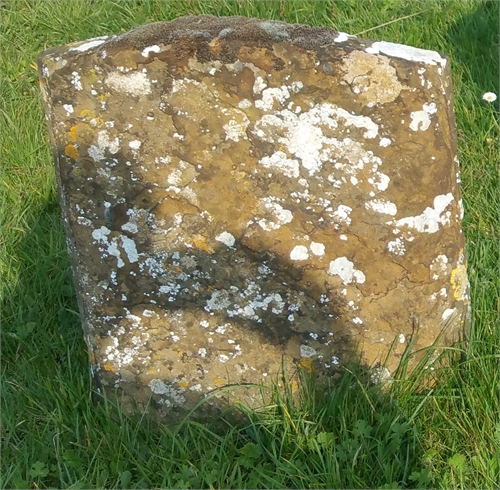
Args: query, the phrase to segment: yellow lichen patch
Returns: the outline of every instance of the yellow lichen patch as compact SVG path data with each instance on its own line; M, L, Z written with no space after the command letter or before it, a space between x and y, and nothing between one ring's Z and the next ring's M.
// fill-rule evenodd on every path
M79 123L70 128L69 135L71 142L80 142L91 143L93 140L93 130L88 124L84 123Z
M312 359L308 358L302 358L300 362L298 364L300 368L307 372L312 372L314 368Z
M89 80L90 84L95 84L99 79L94 69L90 69L87 73L89 77Z
M109 371L113 372L114 370L113 366L110 364L103 364L102 367L105 371Z
M182 381L178 381L177 384L180 388L186 388L190 385L189 384L186 380L180 380Z
M452 270L451 275L451 283L453 290L454 298L458 301L464 301L467 297L468 282L466 265L462 264L456 268Z
M75 161L78 159L78 151L77 147L71 144L69 144L65 147L64 152L64 154L69 157Z
M292 391L294 391L298 390L299 387L297 382L296 380L292 380L290 383L290 389L291 387Z
M85 109L80 112L79 117L83 119L88 121L91 119L95 118L95 114L92 110L86 109Z
M85 109L81 111L79 115L84 121L88 122L91 126L100 128L104 125L104 121L99 117L97 117L93 111L88 109Z
M200 235L196 235L192 240L192 244L198 249L207 252L211 254L215 252L215 251L211 246L206 243L206 239L204 236Z
M231 173L236 181L239 182L245 178L247 174L243 171L238 171L232 170Z
M219 387L223 386L227 383L226 382L225 380L221 378L218 378L213 381L214 386Z
M157 374L157 370L155 369L148 369L147 372L148 375L155 375Z

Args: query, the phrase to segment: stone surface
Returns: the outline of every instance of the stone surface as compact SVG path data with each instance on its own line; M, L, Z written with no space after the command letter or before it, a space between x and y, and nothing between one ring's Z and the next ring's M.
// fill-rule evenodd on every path
M376 368L394 343L384 374L392 373L411 340L417 350L431 345L444 328L443 346L459 338L468 314L468 285L461 224L462 214L449 62L438 53L390 43L364 40L326 29L239 17L225 18L199 16L148 25L119 36L102 37L48 50L39 57L41 85L50 128L64 221L92 368L99 389L118 387L141 406L151 397L162 415L184 412L213 389L232 384L269 382L285 365L300 366L328 376L352 360ZM253 402L252 390L234 392L245 401ZM224 405L216 396L209 403Z

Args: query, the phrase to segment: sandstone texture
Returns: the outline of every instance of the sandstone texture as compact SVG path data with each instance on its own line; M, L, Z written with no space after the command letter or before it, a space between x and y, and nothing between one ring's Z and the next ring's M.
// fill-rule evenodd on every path
M193 407L210 392L232 384L267 384L284 368L301 367L327 377L352 361L376 368L387 359L385 374L393 373L410 341L415 351L432 345L441 333L440 346L459 339L467 323L469 290L461 222L463 217L449 61L436 52L401 45L359 39L333 30L239 17L198 16L151 24L118 36L102 37L47 50L39 56L40 79L53 147L62 210L86 340L98 390L120 388L128 398L143 407L151 397L161 416L169 417ZM233 394L253 404L255 392L241 389ZM214 395L208 403L217 408L227 401Z

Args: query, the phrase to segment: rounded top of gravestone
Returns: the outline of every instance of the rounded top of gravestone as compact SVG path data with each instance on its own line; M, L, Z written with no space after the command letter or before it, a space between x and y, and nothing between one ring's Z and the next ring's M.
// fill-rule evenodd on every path
M242 45L260 47L269 47L273 44L281 42L288 42L305 49L312 50L327 45L342 43L356 36L350 36L325 27L314 27L298 24L288 24L280 21L249 18L240 16L226 17L220 17L208 15L182 17L171 21L157 22L145 25L115 37L106 42L102 47L108 49L145 49L150 46L161 44L167 45L174 44L196 53L198 57L213 57L214 51L222 57L230 57ZM207 54L207 46L210 45L212 55Z

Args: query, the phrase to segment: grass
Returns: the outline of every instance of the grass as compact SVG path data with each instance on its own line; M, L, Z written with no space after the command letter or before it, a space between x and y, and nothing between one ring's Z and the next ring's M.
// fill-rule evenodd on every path
M13 0L1 2L1 227L0 286L2 319L1 400L1 488L369 488L498 488L500 426L498 405L499 387L499 199L498 102L490 105L480 99L484 92L498 92L498 3L493 1L403 0L286 1L206 0L163 1ZM464 225L472 290L473 325L469 343L462 352L449 353L446 367L437 367L439 383L431 390L418 388L423 371L399 380L383 391L367 382L365 373L347 370L340 383L329 390L317 389L310 379L297 402L276 390L270 406L247 414L246 424L204 425L189 420L177 427L155 426L149 419L124 418L117 403L92 404L87 355L81 331L59 212L52 160L33 60L45 48L92 37L125 31L145 23L199 13L249 16L326 26L353 34L365 32L367 37L437 50L451 57L465 210Z

